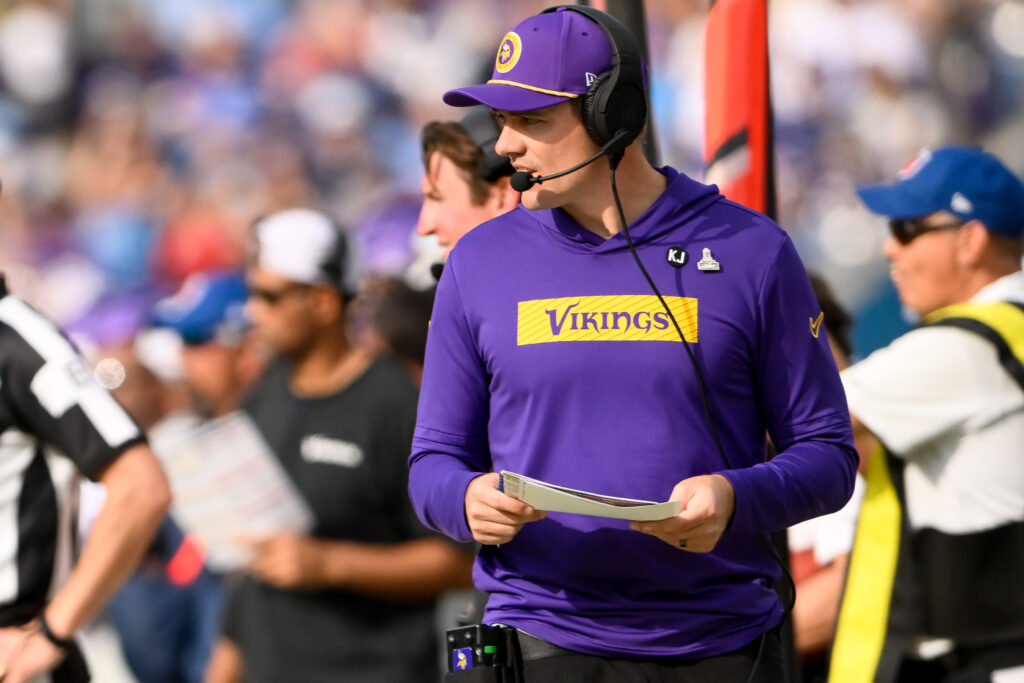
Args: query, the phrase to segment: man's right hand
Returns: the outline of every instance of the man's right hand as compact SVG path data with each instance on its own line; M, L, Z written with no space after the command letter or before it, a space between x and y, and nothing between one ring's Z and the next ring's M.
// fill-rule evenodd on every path
M492 472L475 478L468 485L465 496L465 511L468 524L475 540L486 545L498 545L510 541L520 530L525 523L542 519L546 516L546 512L537 510L526 504L501 492L498 487L500 474Z

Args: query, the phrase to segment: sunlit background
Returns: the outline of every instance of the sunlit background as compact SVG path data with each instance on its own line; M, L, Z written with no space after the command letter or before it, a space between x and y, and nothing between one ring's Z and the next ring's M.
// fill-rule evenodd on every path
M460 116L439 100L445 88L477 81L488 70L499 38L511 24L553 3L531 0L9 0L0 3L0 264L14 290L71 329L96 337L131 334L153 299L175 288L191 270L242 263L247 225L263 213L298 204L321 206L348 227L361 249L363 272L423 277L437 250L414 236L420 177L418 130L427 120ZM864 212L854 193L854 184L889 180L923 146L954 142L984 145L1021 173L1024 163L1024 0L771 0L771 54L781 224L790 232L809 267L822 273L859 320L854 339L859 356L886 342L905 327L880 254L885 222ZM702 36L707 0L645 0L651 53L652 105L662 161L702 178Z

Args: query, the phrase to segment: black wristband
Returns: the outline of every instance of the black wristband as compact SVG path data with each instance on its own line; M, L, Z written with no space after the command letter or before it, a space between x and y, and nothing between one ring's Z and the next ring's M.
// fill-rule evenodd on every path
M71 647L74 643L73 637L63 638L58 637L51 629L45 617L45 613L39 613L39 632L51 643L59 649L65 650Z

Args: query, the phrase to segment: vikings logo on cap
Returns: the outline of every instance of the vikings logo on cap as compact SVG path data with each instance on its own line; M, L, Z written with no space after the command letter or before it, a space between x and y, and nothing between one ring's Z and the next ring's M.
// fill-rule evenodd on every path
M522 44L520 36L516 33L511 31L505 35L500 44L495 63L495 70L501 73L506 73L514 67L518 61L522 53Z

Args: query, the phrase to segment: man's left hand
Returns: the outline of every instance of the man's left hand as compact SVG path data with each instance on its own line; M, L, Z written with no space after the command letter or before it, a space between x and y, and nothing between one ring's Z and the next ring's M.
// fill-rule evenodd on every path
M724 477L718 474L693 477L679 482L673 490L669 500L680 500L681 506L680 514L670 518L653 522L632 522L630 527L635 530L655 536L674 547L693 552L709 552L714 549L731 519L735 506L735 495L731 483Z

